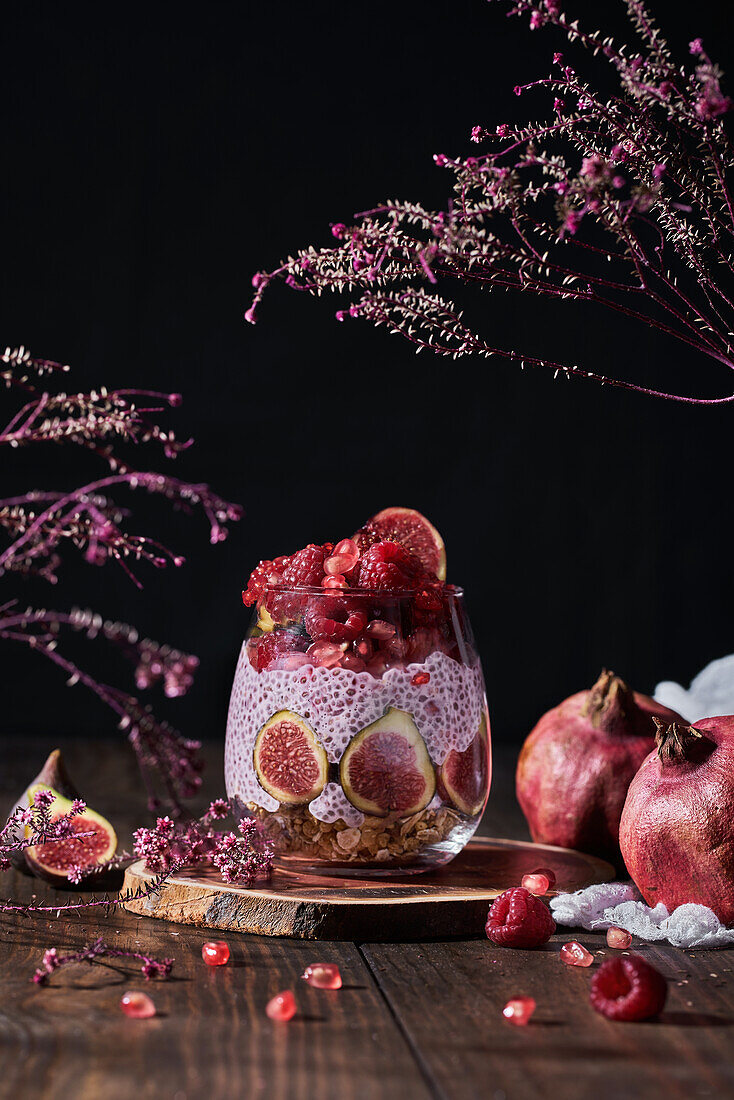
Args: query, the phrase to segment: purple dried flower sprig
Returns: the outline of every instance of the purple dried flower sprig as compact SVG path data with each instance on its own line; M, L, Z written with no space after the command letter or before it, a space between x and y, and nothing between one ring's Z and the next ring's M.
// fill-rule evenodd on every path
M155 873L171 873L185 865L210 864L217 868L225 882L250 885L258 879L268 877L272 867L272 850L253 819L243 818L238 825L238 832L221 832L213 827L213 823L226 817L231 811L230 804L221 798L212 802L206 814L200 819L189 822L175 822L169 817L160 817L153 828L139 828L134 835L134 850L138 858L144 859L147 869Z
M598 31L589 32L562 10L560 0L510 0L508 15L526 17L531 31L549 27L609 65L617 82L616 93L603 96L556 50L550 76L515 86L515 94L547 93L551 112L544 120L519 126L503 122L473 127L469 140L486 148L469 157L435 154L434 162L453 175L453 194L443 210L430 210L419 203L390 201L356 215L353 224L332 223L332 246L303 249L272 271L254 275L254 299L244 317L254 324L264 291L276 280L316 296L325 291L351 294L351 303L335 313L338 321L358 317L406 337L416 348L447 356L505 357L523 366L545 366L566 377L583 377L663 398L697 404L734 402L734 392L714 399L680 395L605 376L574 364L500 347L488 341L464 320L462 312L436 289L452 282L477 286L488 293L507 289L554 299L600 305L674 337L728 369L734 369L734 200L731 180L734 157L723 123L733 101L721 89L721 73L697 38L690 43L687 63L677 63L642 0L626 0L627 13L638 41L624 45Z
M44 953L41 967L37 968L30 980L39 985L46 985L51 975L64 966L81 962L93 963L101 958L130 960L141 963L141 972L147 982L155 978L168 979L175 961L170 958L165 958L160 961L146 954L110 947L100 936L91 944L75 952L61 956L56 948L47 949Z
M73 823L75 818L84 813L86 805L82 800L76 799L72 801L69 811L52 819L51 814L51 807L54 801L54 794L49 790L35 791L33 803L26 807L19 806L12 812L0 833L0 871L8 870L11 866L11 857L28 848L60 840L80 841L95 834L93 832L75 831Z
M120 446L160 445L166 457L175 458L192 440L181 441L158 421L163 409L181 405L181 394L141 390L94 390L88 393L68 393L57 386L69 371L63 364L33 358L23 346L0 354L0 379L9 391L21 389L29 396L0 430L0 447L16 448L50 443L79 445L107 467L107 474L69 491L34 490L0 500L0 534L5 533L6 545L0 545L0 580L15 574L38 576L52 584L58 583L62 551L74 549L91 565L117 564L139 588L138 566L149 565L159 568L184 565L184 558L157 540L129 531L129 509L120 505L113 494L121 490L142 491L167 500L186 513L200 507L209 522L210 540L214 545L227 537L228 524L241 518L241 508L222 499L206 485L186 482L166 474L138 469L119 451ZM68 629L82 633L91 640L101 635L135 664L135 685L139 692L160 684L169 699L184 695L192 684L198 658L139 636L133 626L105 620L94 612L75 609L70 612L32 607L21 609L12 597L0 605L0 639L23 644L64 671L69 685L82 684L114 711L136 754L153 812L165 805L176 814L201 785L199 742L186 738L161 720L136 695L100 682L63 655L58 645Z

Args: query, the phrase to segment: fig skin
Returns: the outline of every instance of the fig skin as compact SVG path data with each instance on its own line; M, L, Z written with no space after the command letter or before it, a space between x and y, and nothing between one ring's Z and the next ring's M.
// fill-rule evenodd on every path
M534 841L588 852L620 865L619 823L628 787L641 764L654 747L655 716L665 722L683 722L680 716L647 696L630 690L621 679L604 670L592 689L576 693L541 717L523 745L517 765L516 793Z
M629 787L620 825L620 847L629 873L649 906L662 902L670 912L682 904L695 903L710 907L726 927L734 924L734 716L722 716L702 720L692 725L664 726L658 732L656 749L648 755Z
M56 748L51 752L38 774L31 782L11 810L9 817L19 808L26 809L29 804L30 790L40 784L53 789L70 801L81 796L69 776L60 750ZM15 868L28 873L28 867L22 850L11 854L10 859Z

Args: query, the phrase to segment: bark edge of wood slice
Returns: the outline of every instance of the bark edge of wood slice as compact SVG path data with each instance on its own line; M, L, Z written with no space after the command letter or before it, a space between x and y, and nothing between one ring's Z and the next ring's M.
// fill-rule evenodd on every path
M488 906L497 895L509 887L519 885L522 875L544 865L557 873L556 892L576 890L615 878L613 866L591 855L545 845L490 838L475 838L452 862L436 872L381 879L315 876L276 870L270 881L250 888L224 883L213 868L190 869L170 877L154 895L124 903L128 911L177 923L226 931L317 940L412 941L438 937L483 935ZM123 889L132 890L147 886L153 877L139 860L127 869Z

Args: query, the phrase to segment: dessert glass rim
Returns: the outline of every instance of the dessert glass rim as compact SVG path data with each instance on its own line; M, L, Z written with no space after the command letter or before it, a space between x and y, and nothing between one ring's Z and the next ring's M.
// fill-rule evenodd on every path
M292 585L283 583L277 584L265 584L263 591L277 593L300 594L310 596L342 596L359 597L367 599L392 600L397 601L412 600L429 586L394 591L386 589L370 589L350 586L335 588L326 588L321 586ZM441 586L442 593L454 597L463 597L465 593L463 587L438 581L435 583Z

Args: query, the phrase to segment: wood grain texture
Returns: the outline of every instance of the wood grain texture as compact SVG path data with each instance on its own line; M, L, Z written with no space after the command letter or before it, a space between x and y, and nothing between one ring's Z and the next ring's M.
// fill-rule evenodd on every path
M587 1000L591 971L564 967L558 956L559 944L576 937L593 951L607 951L603 936L564 930L540 951L524 952L496 949L483 938L394 944L309 941L226 933L233 960L225 969L209 970L200 959L201 943L211 935L194 927L150 920L117 909L107 918L93 911L70 918L0 916L0 1054L2 1061L0 1096L21 1100L232 1100L241 1096L274 1100L547 1100L685 1100L734 1097L734 951L686 952L667 947L635 946L670 978L669 1002L662 1020L636 1025L612 1024L593 1012ZM122 843L128 844L132 828L146 821L144 798L130 754L122 744L73 742L62 746L78 788L115 824ZM176 959L171 981L146 985L134 967L82 964L56 973L47 989L39 989L29 980L46 946L72 951L101 933L112 943ZM518 839L528 836L513 796L514 751L497 746L494 756L495 779L483 829ZM0 792L8 809L55 743L7 738L0 760ZM297 976L312 961L338 962L346 985L338 992L310 990ZM130 1021L118 1012L119 997L127 988L146 988L161 1012L154 1020ZM539 1004L534 1022L527 1029L514 1029L501 1018L502 1004L516 993L531 993ZM69 896L14 872L2 877L1 893L59 901ZM289 1025L273 1025L263 1013L268 997L287 987L294 988L300 1012ZM205 745L209 768L202 803L220 792L222 745Z
M660 1020L634 1024L613 1023L595 1012L588 1001L592 969L568 967L559 960L559 945L575 937L601 961L612 954L601 935L564 931L538 950L505 950L480 942L385 945L363 945L362 949L407 1039L439 1096L462 1100L562 1097L566 1100L659 1100L689 1100L696 1096L734 1097L734 985L731 981L734 951L684 952L671 948L634 947L669 978L669 1001ZM514 995L534 996L538 1006L530 1026L521 1029L503 1021L502 1006Z
M170 878L157 893L126 905L130 912L203 927L306 939L349 940L377 939L387 941L482 935L489 903L502 891L520 882L522 875L543 865L556 872L558 890L571 891L612 878L612 866L591 856L549 846L481 837L472 843L445 868L430 874L394 876L387 879L316 877L276 870L269 883L249 889L224 883L213 870L188 871ZM126 871L125 888L131 890L146 886L153 878L139 861Z

